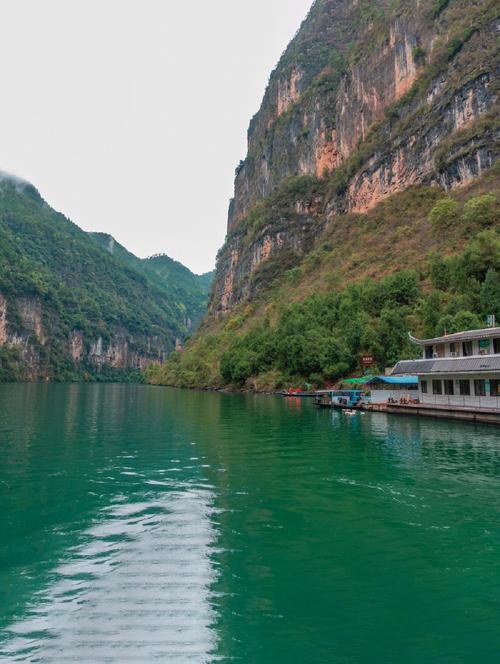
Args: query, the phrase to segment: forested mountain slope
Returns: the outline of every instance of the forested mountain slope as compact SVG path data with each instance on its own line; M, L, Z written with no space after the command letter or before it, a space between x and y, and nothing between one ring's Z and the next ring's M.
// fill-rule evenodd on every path
M121 245L111 236L105 233L90 233L91 237L102 247L111 254L123 261L130 267L141 272L160 289L165 291L166 298L174 298L180 306L184 308L184 324L189 332L194 331L207 311L207 304L214 273L210 272L202 275L195 274L179 262L164 254L160 254L144 259L138 258Z
M219 254L208 319L187 350L150 375L151 381L190 385L241 385L269 387L300 378L328 381L357 370L361 352L374 353L381 371L398 357L414 351L407 344L407 331L426 332L481 324L486 313L496 313L500 266L497 161L498 156L499 6L495 0L369 0L318 0L273 72L260 109L249 125L247 156L236 169L235 195L230 205L227 239Z
M93 238L47 205L33 185L4 175L0 181L0 380L59 380L128 378L153 362L161 362L174 349L177 339L184 340L193 327L195 316L199 318L207 290L205 285L196 292L195 302L185 301L183 288L176 289L174 277L169 286L123 248L114 255L100 246Z

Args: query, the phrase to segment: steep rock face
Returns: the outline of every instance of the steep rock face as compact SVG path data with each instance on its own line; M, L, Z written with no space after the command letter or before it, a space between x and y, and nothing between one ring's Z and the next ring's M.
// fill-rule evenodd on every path
M0 351L4 348L15 350L19 361L23 366L23 371L21 377L27 380L36 380L39 375L38 371L40 364L40 355L38 344L45 340L42 326L41 305L35 298L22 297L17 300L14 307L16 319L21 321L21 325L14 329L9 325L9 304L4 295L0 293ZM3 360L0 355L0 369Z
M159 344L159 339L148 338L140 341L145 341L146 345L146 349L141 353L131 347L130 340L125 330L123 333L118 335L106 345L101 337L91 343L88 353L88 361L96 367L109 366L115 369L135 369L142 370L151 365L160 363L164 361L167 353Z
M494 132L489 132L479 143L474 136L464 142L460 142L460 149L455 154L450 144L446 163L439 172L436 168L435 152L445 139L473 126L475 120L487 115L496 101L492 89L492 74L487 72L468 82L458 90L446 101L433 93L434 83L428 92L427 114L415 119L405 132L400 134L392 149L375 153L349 183L344 207L351 212L365 212L372 208L385 197L403 190L413 184L424 182L438 184L446 189L464 185L478 177L495 162L498 152Z
M336 116L337 136L337 147L342 161L348 158L356 148L359 142L365 139L371 126L383 118L385 110L407 93L417 78L417 67L414 54L416 48L429 39L428 35L418 35L417 27L408 15L395 20L390 26L388 43L378 50L376 57L353 66L343 79L339 90Z
M54 376L51 364L49 337L44 332L42 320L44 312L42 301L35 297L21 297L9 302L0 292L0 350L6 349L15 351L19 367L18 377L25 380L49 380ZM151 365L163 362L171 349L166 347L162 339L158 337L144 337L134 338L124 330L120 331L106 343L101 336L87 339L81 330L73 330L66 341L68 355L71 359L77 372L88 370L100 372L107 367L117 370L142 370ZM16 320L16 326L9 324L9 317ZM0 353L0 368L2 360Z
M410 17L397 18L391 26L389 41L371 61L354 65L338 85L345 65L345 58L342 54L348 47L345 37L347 26L352 23L354 36L357 13L356 3L335 1L317 4L322 22L333 21L332 29L321 37L327 39L326 47L339 54L332 64L324 56L324 49L318 53L316 67L311 65L312 72L319 77L303 97L305 85L310 79L299 65L295 65L272 81L264 99L261 110L251 124L249 132L249 155L238 171L235 184L235 198L230 210L228 228L233 229L259 198L269 195L282 179L291 175L314 175L318 177L337 168L366 136L371 125L382 117L384 110L408 92L417 77L417 67L413 52L423 41Z
M498 9L492 0L482 0L472 7L464 0L441 4L443 11L438 13L435 2L424 0L418 3L376 1L318 0L273 73L260 110L249 125L247 158L237 168L234 199L230 202L227 243L220 253L211 303L212 313L225 312L255 292L253 274L263 271L263 263L277 261L293 247L298 254L305 252L325 221L348 212L366 212L384 198L417 183L433 184L448 189L466 184L493 165L498 156L498 126L494 118L498 112L498 35L500 28ZM250 222L257 206L279 192L288 177L315 177L323 183L323 191L307 225L292 215L267 219L266 228L255 233Z
M219 260L219 272L224 277L216 280L211 299L219 303L220 310L225 311L234 306L236 296L239 300L251 298L256 291L270 281L272 274L264 269L268 267L274 267L273 259L280 259L280 268L293 266L297 258L304 255L311 248L318 230L315 217L305 211L297 216L291 225L286 218L260 229L250 244L244 246L238 237L229 242Z
M22 297L17 299L17 309L24 329L29 334L35 337L37 341L43 344L46 339L43 328L42 321L42 306L40 301L34 297Z
M79 363L83 359L85 350L85 345L83 333L80 331L72 331L70 335L69 344L69 351L71 358L74 363Z
M343 61L342 50L347 51L352 30L353 0L330 0L315 3L293 42L289 46L276 70L272 74L260 110L251 121L248 133L248 156L238 167L235 182L235 195L229 207L228 231L230 231L241 222L256 201L270 194L284 177L299 174L322 174L325 168L330 169L338 164L335 131L336 86L331 81L339 76ZM333 48L338 50L339 58L330 71L328 67ZM311 88L312 81L322 73L329 74L317 80L318 89Z

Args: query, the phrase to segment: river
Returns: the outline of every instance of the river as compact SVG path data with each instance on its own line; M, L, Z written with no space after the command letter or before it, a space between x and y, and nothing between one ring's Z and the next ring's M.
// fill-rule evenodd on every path
M349 416L315 408L310 402L272 397L202 393L132 385L0 385L0 661L54 663L159 662L199 664L221 662L305 664L498 662L500 647L500 436L497 428L376 414Z

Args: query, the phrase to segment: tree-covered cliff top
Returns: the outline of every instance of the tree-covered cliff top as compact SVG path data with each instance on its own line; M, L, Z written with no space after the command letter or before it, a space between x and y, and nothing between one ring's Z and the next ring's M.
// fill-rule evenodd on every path
M206 312L208 299L214 273L210 272L202 275L195 274L181 263L164 254L159 254L143 259L137 257L120 244L111 235L104 233L90 233L89 235L106 251L120 260L131 268L143 274L159 289L165 292L166 298L173 298L184 304L186 318L191 322L187 325L188 331L193 331Z

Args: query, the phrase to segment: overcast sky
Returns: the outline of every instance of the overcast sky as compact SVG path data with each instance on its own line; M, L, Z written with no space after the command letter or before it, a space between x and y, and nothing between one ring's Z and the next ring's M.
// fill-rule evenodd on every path
M0 123L0 168L31 181L47 201L85 229L106 231L140 257L164 251L197 272L211 270L225 234L228 202L233 190L234 169L246 151L246 132L251 115L258 109L271 70L308 11L311 0L0 0L0 55L2 60Z

